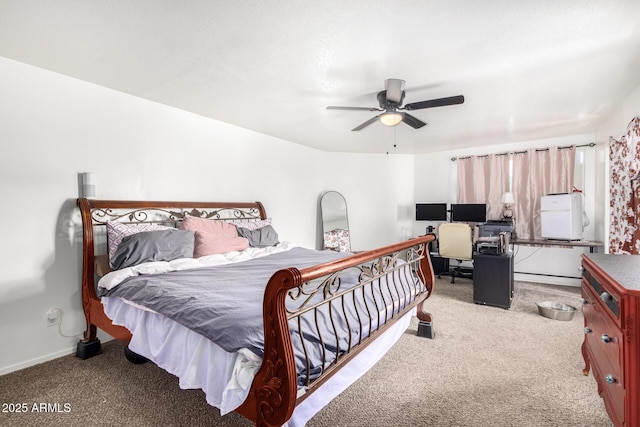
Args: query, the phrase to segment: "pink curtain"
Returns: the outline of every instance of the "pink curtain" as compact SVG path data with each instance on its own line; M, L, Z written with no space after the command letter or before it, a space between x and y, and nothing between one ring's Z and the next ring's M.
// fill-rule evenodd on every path
M629 124L625 133L619 141L610 137L610 233L609 252L620 254L640 254L640 117L635 117Z
M484 156L474 156L457 159L457 174L458 184L457 203L487 203L487 219L494 220L502 218L503 208L501 201L501 197L504 192L509 191L509 154L493 154Z
M543 195L557 193L568 193L573 190L575 162L575 149L573 146L568 148L552 148L541 150L533 149L520 153L513 153L513 166L512 189L515 201L514 217L516 234L519 239L529 240L541 238L540 205L540 199Z
M484 179L485 167L484 157L470 156L471 157L459 158L457 161L457 180L458 184L457 199L457 203L484 203L485 183Z

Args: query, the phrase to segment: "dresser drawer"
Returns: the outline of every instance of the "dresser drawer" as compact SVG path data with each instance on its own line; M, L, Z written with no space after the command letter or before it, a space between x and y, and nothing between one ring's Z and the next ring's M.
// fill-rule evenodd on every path
M616 292L611 290L609 285L603 284L603 280L586 268L583 268L582 281L582 287L583 289L587 288L591 290L594 295L598 298L607 312L616 322L616 323L622 327L621 320L622 316L621 315L620 297Z
M594 296L588 289L582 289L582 296L584 300L582 307L584 318L584 325L585 341L594 354L596 361L605 358L608 360L610 368L618 379L618 381L623 382L622 370L623 362L622 358L623 332L619 327L610 317L606 312L607 309L599 298Z
M589 359L598 363L592 363L592 372L598 384L598 391L603 399L607 412L616 426L620 426L624 425L625 415L625 401L626 391L619 375L612 366L610 366L606 358L602 358L592 351L591 347L587 346L587 350Z

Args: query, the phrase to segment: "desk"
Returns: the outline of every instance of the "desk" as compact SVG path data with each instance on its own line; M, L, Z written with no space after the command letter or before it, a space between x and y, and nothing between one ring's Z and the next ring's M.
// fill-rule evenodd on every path
M589 247L590 253L594 253L594 249L597 248L604 247L603 242L596 241L580 240L568 241L570 240L549 240L545 239L533 240L524 240L516 239L511 241L512 245L531 246L544 246L567 247Z
M549 240L545 239L533 240L522 240L516 239L511 241L512 245L531 246L562 247L578 247L589 248L589 253L594 253L595 249L604 247L603 242L596 241L580 240L571 241L565 240ZM517 271L516 274L523 274L572 279L580 279L580 277L568 276L552 274L536 273Z

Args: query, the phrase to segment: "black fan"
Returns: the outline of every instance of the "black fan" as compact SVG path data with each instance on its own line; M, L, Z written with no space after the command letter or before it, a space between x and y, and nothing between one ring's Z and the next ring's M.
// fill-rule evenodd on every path
M396 79L387 79L385 82L385 90L378 93L377 96L379 107L354 107L328 106L327 109L340 110L381 111L384 113L377 115L351 130L358 131L372 124L377 120L388 126L394 126L403 122L416 129L423 127L426 123L411 115L402 110L411 111L421 109L460 104L464 103L464 96L460 95L411 103L401 106L405 96L404 85L404 80Z

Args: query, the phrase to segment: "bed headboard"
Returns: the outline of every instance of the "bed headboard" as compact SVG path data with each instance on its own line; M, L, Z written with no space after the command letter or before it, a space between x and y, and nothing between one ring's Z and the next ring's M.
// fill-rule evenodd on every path
M106 254L107 247L106 232L106 221L114 221L133 224L154 223L168 226L179 227L183 219L187 215L214 220L229 221L245 220L250 221L266 219L266 212L261 202L197 202L175 201L143 201L101 200L81 198L76 200L81 212L83 236L83 278L93 281L96 270L96 260L100 259L99 255ZM98 266L105 264L97 261Z

